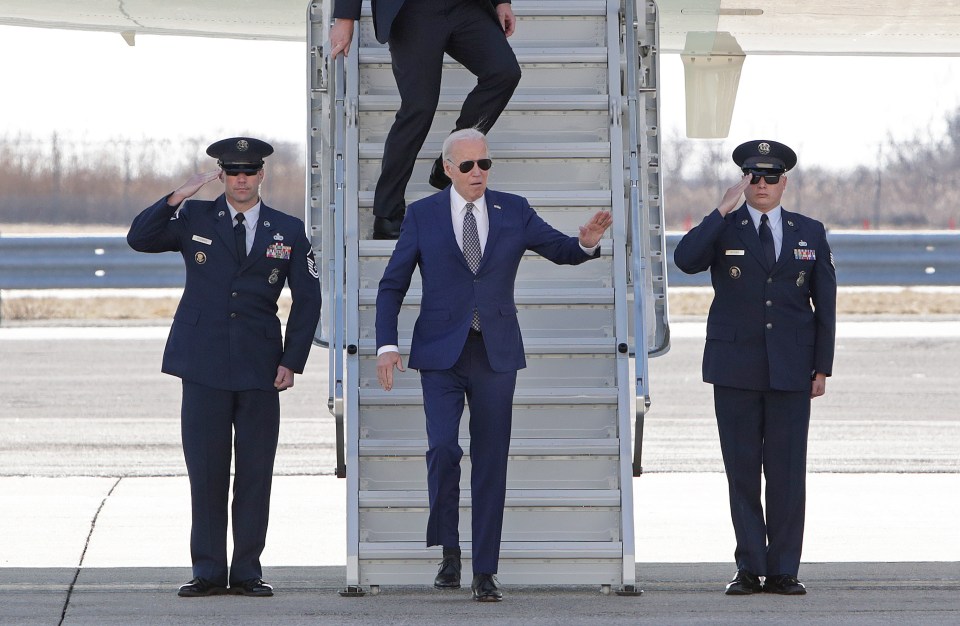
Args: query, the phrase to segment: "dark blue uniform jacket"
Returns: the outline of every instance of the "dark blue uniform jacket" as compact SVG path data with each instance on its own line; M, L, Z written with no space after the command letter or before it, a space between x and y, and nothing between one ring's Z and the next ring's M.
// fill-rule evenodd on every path
M320 314L321 295L315 259L302 220L262 205L251 251L241 265L236 252L232 219L223 194L214 201L185 200L178 213L164 198L135 217L127 237L130 247L141 252L180 251L186 266L186 281L183 296L176 311L164 353L162 371L188 381L215 388L236 391L255 389L273 390L278 366L282 365L297 373L303 372ZM276 304L285 282L290 288L293 300L284 340Z
M716 209L680 240L674 255L676 266L689 275L710 269L715 296L709 312L703 363L703 380L711 384L751 390L809 391L812 372L832 374L836 317L836 275L823 224L810 218L781 209L783 236L781 254L771 272L766 269L760 240L745 204L723 217Z

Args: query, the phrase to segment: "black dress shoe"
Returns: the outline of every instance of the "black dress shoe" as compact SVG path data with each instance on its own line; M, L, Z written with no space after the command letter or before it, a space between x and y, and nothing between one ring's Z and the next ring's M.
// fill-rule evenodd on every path
M726 585L725 595L749 595L761 592L763 587L759 577L745 570L739 570L733 580Z
M227 594L226 586L218 585L204 578L196 577L188 583L179 587L178 592L178 596L183 597L202 597Z
M498 602L502 600L502 594L497 581L493 575L480 573L474 576L472 583L472 596L474 600L482 602Z
M764 592L786 595L805 595L806 591L805 587L794 575L775 575L771 576L767 576L765 581L764 588Z
M234 594L255 597L268 597L273 596L273 587L262 580L263 579L255 578L231 584L231 590Z
M373 239L378 240L395 240L399 238L401 225L403 218L402 216L394 219L382 217L375 217L373 227Z
M451 181L444 171L442 155L436 159L432 167L429 177L429 184L434 187L441 190L444 189L451 184Z
M434 582L434 586L439 589L459 589L461 586L461 561L459 557L455 556L445 556L440 565L439 570Z

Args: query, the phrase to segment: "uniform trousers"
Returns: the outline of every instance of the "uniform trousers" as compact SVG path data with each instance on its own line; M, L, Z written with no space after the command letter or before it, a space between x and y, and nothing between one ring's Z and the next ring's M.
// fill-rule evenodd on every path
M392 26L389 41L393 72L401 99L401 104L385 142L381 173L376 186L373 212L375 216L398 219L405 210L404 194L417 157L432 124L439 100L444 52L448 54L477 77L477 84L464 100L455 130L474 127L485 133L492 127L509 101L520 79L520 67L500 25L477 0L406 0Z
M466 397L470 410L470 449L472 522L471 537L473 573L497 574L506 488L507 464L511 433L513 395L516 384L517 371L497 372L491 369L482 338L471 333L456 364L450 370L421 370L421 374L428 444L426 456L430 510L426 536L428 546L459 547L460 462L464 452L458 442L460 422Z
M194 575L224 586L263 576L259 559L265 545L274 462L278 440L280 411L279 392L275 390L226 391L184 381L181 417L181 430L184 454L190 483L192 508L191 551ZM231 456L232 451L235 456L232 511L233 538L234 548L228 578L227 559L227 535Z
M759 576L785 574L797 576L801 557L805 514L805 487L807 440L810 415L810 392L757 391L714 386L715 407L722 454L728 483L731 514L737 543L735 557L738 568ZM766 518L761 497L761 473L766 482L765 494Z

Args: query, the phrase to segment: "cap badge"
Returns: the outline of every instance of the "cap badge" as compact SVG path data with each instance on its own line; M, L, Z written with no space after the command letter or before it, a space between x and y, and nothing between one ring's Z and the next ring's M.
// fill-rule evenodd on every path
M760 154L766 155L770 153L770 145L765 142L761 142L757 148Z
M249 144L245 139L241 139L236 142L236 149L241 152L247 151L249 148Z

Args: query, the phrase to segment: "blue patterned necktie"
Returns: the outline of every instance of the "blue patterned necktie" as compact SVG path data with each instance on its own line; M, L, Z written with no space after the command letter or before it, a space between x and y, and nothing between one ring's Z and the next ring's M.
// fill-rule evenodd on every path
M776 262L776 254L774 241L771 229L769 225L769 220L767 214L762 214L759 230L759 236L764 252L767 265L767 269L772 269Z
M235 241L238 257L241 262L246 259L246 235L244 223L245 219L243 213L239 213L235 216L236 224L234 228Z
M481 259L482 255L477 226L476 218L473 212L476 206L472 203L466 203L466 213L464 217L462 243L464 256L471 271L476 275ZM473 312L473 317L471 325L472 330L480 331L479 311L475 308Z

